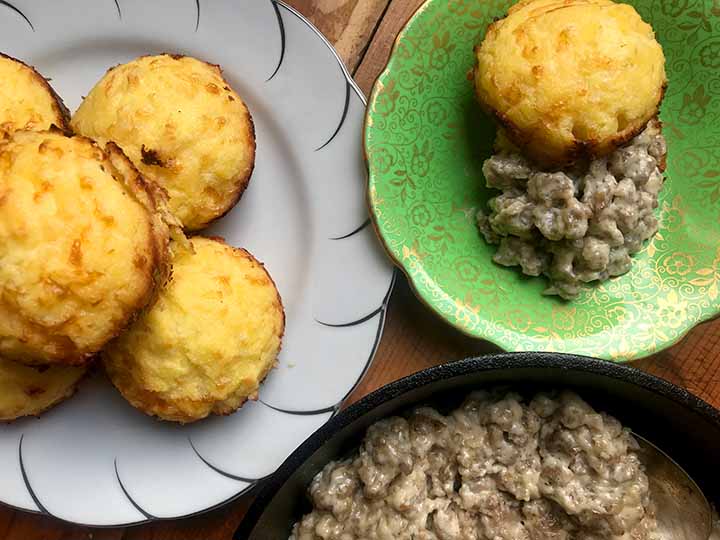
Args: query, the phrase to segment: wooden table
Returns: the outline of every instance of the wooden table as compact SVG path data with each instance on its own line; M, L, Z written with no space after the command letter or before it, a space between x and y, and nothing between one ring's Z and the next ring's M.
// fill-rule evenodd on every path
M374 362L366 377L348 400L348 404L388 382L435 364L497 350L494 346L467 338L443 323L417 301L404 278L399 278L392 296L384 335ZM375 79L385 65L396 35L423 0L288 0L291 4L310 19L334 44L363 91L368 95ZM66 524L55 520L0 507L0 539L21 540L230 540L251 501L251 497L247 496L221 509L199 517L185 520L160 522L127 529L93 529ZM697 327L677 345L653 357L636 362L634 366L683 386L715 406L720 408L720 319Z

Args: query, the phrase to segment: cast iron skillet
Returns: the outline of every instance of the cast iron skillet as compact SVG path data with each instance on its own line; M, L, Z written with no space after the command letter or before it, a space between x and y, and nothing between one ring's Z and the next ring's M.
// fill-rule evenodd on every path
M529 393L552 389L572 389L598 409L616 416L622 423L660 447L688 471L712 501L720 502L720 412L683 389L634 368L586 357L549 353L508 353L468 359L427 369L383 387L338 414L300 446L265 484L236 533L235 540L287 540L293 523L310 509L305 492L312 478L330 461L350 453L359 444L367 427L378 420L420 404L430 404L445 410L457 406L470 390L508 385L514 390Z

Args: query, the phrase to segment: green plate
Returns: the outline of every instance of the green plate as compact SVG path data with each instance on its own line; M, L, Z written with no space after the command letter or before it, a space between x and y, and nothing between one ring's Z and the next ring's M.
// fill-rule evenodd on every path
M635 257L631 272L587 289L571 303L541 294L546 285L544 278L526 278L517 269L498 266L490 260L496 248L484 243L475 225L475 211L489 196L480 167L491 152L495 126L479 111L467 73L474 63L473 45L481 40L492 18L503 16L511 3L506 0L429 0L416 13L398 37L390 61L373 88L366 119L365 145L370 175L368 196L374 224L390 256L406 273L419 298L452 325L467 334L493 342L507 350L570 351L623 362L657 352L679 340L692 326L720 314L720 0L642 0L630 2L653 27L664 49L670 85L660 112L668 145L667 180L660 199L658 235Z

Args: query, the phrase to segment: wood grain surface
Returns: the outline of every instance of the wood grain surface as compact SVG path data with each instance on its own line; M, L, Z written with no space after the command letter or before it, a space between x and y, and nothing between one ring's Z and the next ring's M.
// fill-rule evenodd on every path
M415 298L404 277L399 276L390 303L385 332L375 360L365 378L348 399L348 404L388 382L430 366L470 356L498 351L494 346L467 337L449 327L429 311ZM336 46L363 91L368 95L375 79L385 65L397 34L423 0L288 0L291 4L310 19ZM94 529L66 524L53 519L0 507L0 540L230 540L253 498L250 494L219 510L191 519L159 522L126 529ZM698 326L674 347L649 358L635 362L634 366L683 386L715 406L720 408L720 320Z

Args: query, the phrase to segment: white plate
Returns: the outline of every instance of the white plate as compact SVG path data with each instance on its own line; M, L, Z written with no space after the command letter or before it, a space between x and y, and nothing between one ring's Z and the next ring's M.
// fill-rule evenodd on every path
M231 417L214 418L186 427L156 421L131 408L99 373L85 381L77 396L41 417L0 427L0 501L15 507L49 514L71 522L101 526L115 526L192 515L229 501L272 472L308 436L331 417L368 368L381 334L393 273L368 224L364 195L366 179L361 147L364 99L329 43L297 12L278 1L186 0L71 0L67 1L0 0L0 51L33 65L47 77L72 111L109 67L147 53L174 52L192 55L221 65L229 81L244 98L253 115L257 133L257 163L249 188L236 208L206 233L224 236L233 245L246 247L265 263L279 287L286 308L287 328L280 363L261 388L260 401L248 404Z

